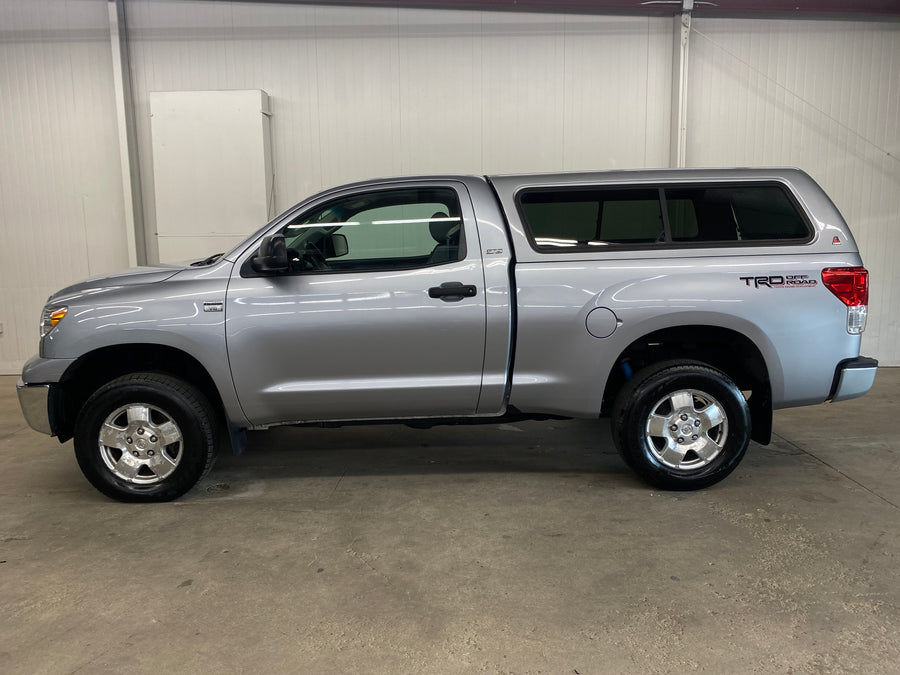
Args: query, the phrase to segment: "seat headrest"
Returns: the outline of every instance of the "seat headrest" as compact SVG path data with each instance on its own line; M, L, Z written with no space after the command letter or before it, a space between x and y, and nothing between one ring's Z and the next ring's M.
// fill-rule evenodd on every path
M437 212L431 216L432 221L429 224L429 230L432 237L436 242L442 244L447 243L448 238L455 232L459 230L459 221L437 220L438 219L446 219L449 217L447 213L441 212Z

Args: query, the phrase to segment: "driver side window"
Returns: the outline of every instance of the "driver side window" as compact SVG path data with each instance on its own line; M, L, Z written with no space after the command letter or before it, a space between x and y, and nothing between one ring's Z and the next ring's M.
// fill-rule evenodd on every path
M405 188L370 192L338 198L303 214L284 228L283 232L292 271L334 271L404 269L439 264L463 259L465 255L461 212L456 192L450 188Z

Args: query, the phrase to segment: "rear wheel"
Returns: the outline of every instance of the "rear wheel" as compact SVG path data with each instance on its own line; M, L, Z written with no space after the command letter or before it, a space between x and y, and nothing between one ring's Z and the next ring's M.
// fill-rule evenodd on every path
M83 406L76 421L74 437L75 454L84 475L99 490L110 497L122 501L168 501L181 496L195 485L210 469L215 457L214 415L207 399L195 387L174 377L153 373L138 373L117 378L97 390Z
M735 383L722 372L699 362L666 362L649 367L636 374L619 393L613 410L612 427L614 442L626 462L646 481L660 488L678 490L700 489L720 481L733 471L741 460L748 446L751 427L748 405Z

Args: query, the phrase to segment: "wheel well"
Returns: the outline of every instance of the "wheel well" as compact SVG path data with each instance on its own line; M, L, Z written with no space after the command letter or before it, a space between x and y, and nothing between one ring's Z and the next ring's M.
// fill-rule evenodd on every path
M102 348L82 356L67 369L58 387L52 387L51 412L57 436L62 443L71 438L77 416L81 408L94 391L108 382L123 375L136 372L152 372L168 374L189 382L200 390L207 398L221 420L222 402L218 390L206 369L192 356L176 348L154 344L126 344Z
M603 410L607 412L611 409L619 392L625 383L634 373L657 362L674 359L689 359L703 362L726 373L742 391L749 392L748 403L752 419L753 428L751 436L755 441L766 444L770 441L772 420L771 392L768 369L762 354L754 342L742 334L726 328L712 326L693 325L673 327L656 331L634 341L619 355L608 376L603 398Z

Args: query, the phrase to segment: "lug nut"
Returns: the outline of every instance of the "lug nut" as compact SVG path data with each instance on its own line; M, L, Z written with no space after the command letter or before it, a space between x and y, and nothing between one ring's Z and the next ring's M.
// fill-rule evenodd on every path
M685 414L682 414L680 417L680 418L682 421L686 421L688 418L689 417ZM140 430L139 431L140 433Z
M694 421L694 426L699 427L700 425L700 421L699 419Z
M675 426L674 424L670 426L670 430L674 432L675 430L676 432L678 428L676 424Z
M684 443L684 438L682 437L678 437L677 439L677 443L681 444Z
M149 455L147 456L154 456L155 453L154 450L148 450L147 454Z
M157 437L154 435L153 434L150 438L150 441L155 443L157 441Z
M692 440L696 440L698 439L698 435L694 434L696 435L692 435ZM151 453L152 455L152 450Z
M138 434L143 436L144 430L143 428L138 428L137 433Z
M139 454L141 454L137 451L133 451L132 453L135 457L139 457Z
M127 436L126 441L130 445L133 441L132 437L128 437Z

